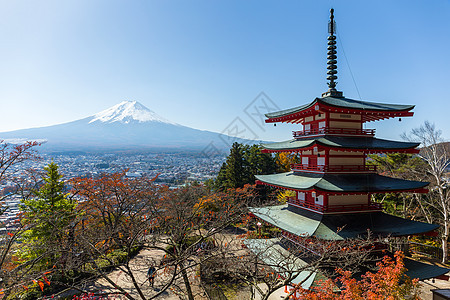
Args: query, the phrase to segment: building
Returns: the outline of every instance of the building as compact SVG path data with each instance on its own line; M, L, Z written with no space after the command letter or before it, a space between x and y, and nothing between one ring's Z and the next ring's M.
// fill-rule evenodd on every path
M303 130L293 132L293 139L286 141L264 145L264 152L272 153L281 152L294 152L300 154L301 162L291 166L292 170L286 173L257 176L257 183L295 192L295 197L289 198L287 204L267 207L251 208L250 211L258 218L279 228L282 233L282 238L269 241L257 240L250 240L246 242L248 248L256 252L264 249L263 244L279 245L280 252L285 241L299 244L300 239L304 239L342 241L366 236L369 230L373 237L402 237L433 232L440 226L401 218L384 213L381 204L371 201L372 194L398 192L427 193L427 182L410 181L378 175L375 166L366 164L368 154L377 153L418 153L418 143L392 141L376 138L374 129L366 129L365 125L371 121L412 116L414 105L398 105L355 100L344 97L343 92L336 90L337 68L337 57L334 16L331 9L328 42L328 91L308 104L276 112L266 114L266 123L284 122L303 125ZM427 279L441 276L450 270L405 259L407 273L411 278ZM317 274L302 273L292 283L303 282L302 287L309 288L313 283ZM378 250L387 249L387 245L379 245Z

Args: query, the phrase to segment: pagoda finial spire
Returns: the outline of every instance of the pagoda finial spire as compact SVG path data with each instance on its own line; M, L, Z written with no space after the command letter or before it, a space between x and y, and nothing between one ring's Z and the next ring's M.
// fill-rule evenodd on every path
M336 31L336 25L334 19L334 10L332 7L330 10L330 20L328 24L328 30L330 35L328 36L327 59L328 59L327 63L327 67L328 71L327 72L328 76L327 77L329 90L325 93L322 94L322 97L330 96L339 97L343 97L343 93L336 90L336 86L337 82L335 81L337 78L337 65L336 37L335 35Z

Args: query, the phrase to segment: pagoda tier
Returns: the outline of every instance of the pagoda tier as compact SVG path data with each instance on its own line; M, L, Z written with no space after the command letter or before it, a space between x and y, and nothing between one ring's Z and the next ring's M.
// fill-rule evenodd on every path
M376 174L340 174L318 173L296 172L289 172L266 175L256 175L257 183L297 191L305 191L314 190L321 191L329 195L336 194L365 193L363 194L372 193L409 192L428 192L425 188L429 182L412 181L388 177Z
M346 214L320 214L312 212L286 205L255 208L250 208L250 212L262 220L275 226L286 232L299 237L313 237L325 240L342 240L367 236L369 230L372 235L376 237L396 237L420 234L429 232L436 229L440 226L431 224L415 221L405 219L380 212L373 212Z
M419 143L402 142L380 139L372 137L361 137L335 136L323 135L325 136L308 137L280 142L265 144L264 143L262 152L272 153L275 152L296 152L312 150L321 151L331 150L340 151L345 151L360 152L365 154L370 153L386 153L390 152L405 153L418 153L419 151L415 148L419 146ZM317 153L323 155L327 155L327 153ZM340 153L334 153L338 155Z
M388 177L372 173L362 173L358 172L350 173L335 173L322 170L321 172L290 172L267 175L256 175L257 180L256 183L294 191L296 196L287 198L287 205L322 214L337 214L374 211L382 211L382 205L371 201L371 195L375 193L408 192L425 193L429 191L425 188L428 182L412 181ZM340 166L345 169L361 167L359 166Z
M276 112L266 114L267 119L264 121L267 123L281 122L294 123L302 123L307 122L308 117L316 115L324 115L331 119L338 118L340 114L358 115L361 123L397 117L405 117L414 115L410 110L414 109L414 105L403 105L379 103L355 100L343 97L324 97L322 98L316 98L315 100L308 104L293 108Z

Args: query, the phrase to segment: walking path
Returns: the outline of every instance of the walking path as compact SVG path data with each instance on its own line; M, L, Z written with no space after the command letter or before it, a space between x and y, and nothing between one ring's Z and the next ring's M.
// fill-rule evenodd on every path
M145 296L149 298L157 294L161 289L170 279L170 271L162 269L158 269L160 262L163 258L165 253L161 250L151 249L142 249L130 262L130 267L141 290ZM141 299L141 298L130 277L118 268L109 274L109 278L122 288L129 294L137 299ZM88 288L92 291L99 290L110 293L119 292L108 281L101 277ZM194 295L196 300L202 300L207 299L202 288L199 285L199 281L195 278L193 270L188 274L191 283ZM181 298L168 288L164 293L157 297L157 299L166 300L178 300ZM155 266L157 269L156 275L154 283L154 287L151 287L147 277L147 273L149 266ZM122 295L111 297L111 299L128 299ZM176 280L176 285L183 285L181 279Z
M158 270L155 280L154 288L150 287L147 277L147 271L150 265L158 266L164 255L164 251L153 249L144 249L135 257L129 262L138 283L146 297L154 296L169 279L170 272L164 273L164 270ZM116 269L110 273L110 278L136 299L141 299L135 288L130 278L122 271ZM450 281L436 279L434 280L426 280L421 283L421 298L424 300L432 300L432 289L450 289ZM195 277L195 272L193 269L189 275L196 300L208 300L205 294L199 283L199 279ZM90 286L90 290L101 290L107 292L118 292L104 279L99 279ZM169 300L179 300L180 298L172 290L167 290L156 299ZM283 300L286 295L283 288L281 288L270 296L269 300ZM246 300L250 294L248 289L244 289L237 293L235 299ZM237 242L236 235L228 233L221 236L229 240L233 240ZM116 296L111 299L127 299L123 296ZM182 282L179 278L175 284L182 285ZM240 248L240 242L235 245Z
M432 300L433 296L431 290L434 289L450 289L450 281L435 279L433 280L426 280L421 282L421 292L422 292L421 296L423 300ZM449 276L450 276L450 273L445 274Z
M158 271L155 278L154 288L151 288L147 277L147 272L150 263L154 266L158 266L160 260L164 257L164 252L160 250L149 249L144 249L130 261L130 266L137 281L143 293L148 297L156 294L166 277L161 271ZM123 271L116 269L109 274L109 278L133 297L140 299L140 297L130 277L126 275ZM99 290L111 293L118 292L106 279L101 278L93 283L89 290ZM177 300L180 298L169 291L158 297L158 299L169 300ZM116 296L112 299L126 299L126 296Z

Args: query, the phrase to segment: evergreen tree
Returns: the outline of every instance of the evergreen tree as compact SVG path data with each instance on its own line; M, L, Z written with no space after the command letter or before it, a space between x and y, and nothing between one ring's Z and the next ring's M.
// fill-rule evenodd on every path
M276 164L274 159L272 155L267 153L261 153L262 147L259 145L255 145L249 146L245 146L244 158L247 178L245 183L249 183L253 184L255 180L255 175L262 175L271 174L276 172Z
M228 157L226 162L225 177L226 179L223 185L224 188L231 188L242 187L244 184L244 180L245 176L244 171L244 148L242 144L235 142L230 149L230 153Z
M70 241L68 241L69 232L68 228L75 217L73 212L77 202L71 200L64 192L64 183L62 180L62 175L59 173L57 164L52 162L46 167L43 168L47 172L42 176L43 184L38 190L33 191L33 198L22 200L21 210L23 211L23 216L21 221L29 228L24 234L22 240L23 244L22 253L30 259L42 257L41 264L56 265L63 256L70 246Z
M276 162L271 154L261 152L262 148L260 145L252 145L252 146L234 143L230 149L230 153L226 161L221 168L215 182L215 189L222 190L229 188L237 188L242 187L246 184L254 184L255 180L255 175L262 174L270 174L276 172Z

